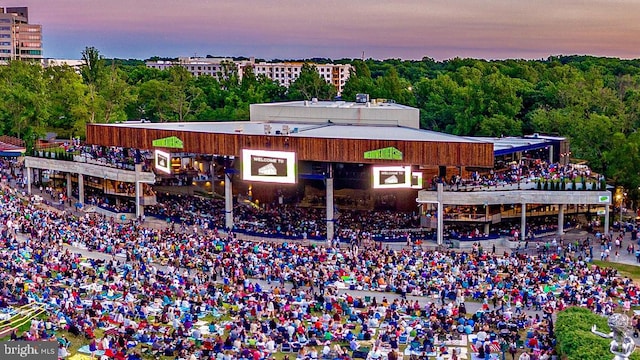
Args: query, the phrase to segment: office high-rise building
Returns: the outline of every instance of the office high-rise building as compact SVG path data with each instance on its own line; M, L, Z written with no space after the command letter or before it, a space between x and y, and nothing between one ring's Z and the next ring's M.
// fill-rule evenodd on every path
M28 20L28 7L0 7L0 63L5 63L10 60L23 60L42 61L42 27L38 24L30 24Z

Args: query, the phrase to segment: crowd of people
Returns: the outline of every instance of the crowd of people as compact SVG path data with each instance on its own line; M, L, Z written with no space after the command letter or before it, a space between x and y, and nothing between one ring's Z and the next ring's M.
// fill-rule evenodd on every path
M500 187L508 185L525 183L526 184L539 180L574 181L578 179L582 179L599 182L602 180L602 177L593 173L588 166L584 165L551 163L542 159L524 159L518 162L514 161L499 168L483 174L476 171L472 172L466 177L459 175L453 175L448 179L442 177L436 176L431 179L428 187L434 190L439 183L446 185L446 189L457 190L479 187Z
M293 239L313 239L317 240L326 238L326 212L324 208L306 207L288 204L263 204L259 206L249 203L235 203L234 210L234 231L259 236ZM209 229L225 229L224 205L224 199L215 197L211 198L183 195L174 195L159 193L157 197L158 205L146 207L145 212L149 215L176 222L183 222L189 225L205 226ZM340 209L336 215L336 234L341 241L347 242L360 234L380 235L384 229L415 229L419 227L420 221L418 214L386 211L358 210ZM394 236L405 239L408 234L402 233ZM424 236L432 237L432 232L426 232Z
M93 160L105 165L130 170L134 170L136 164L140 164L143 171L151 171L152 165L152 153L148 151L133 149L129 149L118 147L108 147L89 145L84 145L75 143L70 146L66 147L66 151L73 153L79 153L81 158L88 160Z
M32 304L45 307L47 316L33 320L27 332L12 331L11 339L59 341L59 357L69 356L67 333L83 339L80 351L101 358L137 359L145 355L174 357L178 359L271 359L274 353L293 351L298 359L348 359L358 357L397 359L399 355L458 359L466 349L461 339L473 339L470 347L482 359L492 353L511 354L512 358L546 360L556 355L552 314L569 306L583 306L605 316L640 304L639 286L611 269L592 265L594 256L626 250L640 255L636 244L603 235L579 240L536 243L537 252L497 253L477 242L470 251L428 251L419 246L392 248L373 240L385 230L416 228L420 222L416 214L380 211L341 210L336 222L337 238L349 244L320 246L299 242L241 241L234 234L243 231L258 235L284 235L294 238L321 238L326 235L324 210L291 206L238 204L233 208L237 227L224 232L224 200L157 194L160 205L149 210L151 214L169 219L165 227L149 227L142 220L123 223L93 213L78 217L25 201L17 191L5 187L0 194L0 269L0 309L11 310ZM76 253L77 249L85 249L105 257ZM470 303L479 304L477 311L466 311ZM356 296L363 290L374 296ZM542 231L552 225L536 224ZM411 238L411 231L399 236ZM633 320L640 330L640 319ZM102 201L98 193L93 200Z
M293 239L311 239L318 240L326 238L326 211L320 207L273 203L254 206L236 200L234 207L234 231L257 236ZM370 234L380 240L403 242L410 238L416 241L432 240L436 237L433 229L420 229L420 213L383 210L380 206L375 210L351 209L347 206L337 209L334 220L337 240L345 242L361 234ZM518 162L505 163L503 168L484 174L473 172L466 178L456 175L448 179L436 177L432 180L432 185L442 182L456 188L472 186L497 186L539 179L573 180L579 178L589 178L594 176L587 166L581 165L550 163L541 159L524 159ZM225 229L224 199L216 198L207 200L196 197L184 198L157 193L158 205L146 207L146 214L188 224L205 225L209 228ZM130 165L142 162L147 169L151 158L149 152L114 147L86 146L74 143L69 149L111 164ZM500 224L492 225L489 233L484 233L484 229L474 226L449 225L445 233L446 238L452 240L469 240L492 239L507 235L511 238L519 224L504 221ZM86 197L88 203L116 212L135 212L134 200L108 201L107 196L98 195ZM558 225L543 224L539 226L528 221L527 239L532 239L539 234L546 234ZM133 186L120 183L116 192L132 194ZM153 195L152 187L144 186L145 195ZM427 218L438 215L432 212L427 214ZM448 213L443 216L453 217L459 215ZM343 198L337 197L336 204ZM385 198L384 203L392 201ZM382 201L376 197L376 202Z
M247 242L202 223L186 227L174 224L161 228L150 228L137 221L122 224L98 215L72 216L22 201L18 193L5 188L0 206L1 238L5 246L0 252L1 283L0 302L4 308L32 303L45 304L50 317L33 323L29 330L11 337L34 340L60 337L60 329L86 338L86 352L112 358L138 358L141 352L185 359L215 358L230 359L240 358L267 359L274 353L293 347L300 358L350 358L367 347L371 357L385 356L391 359L406 341L405 355L436 354L455 351L450 345L459 337L476 334L473 347L478 353L524 351L539 359L548 359L554 352L553 318L549 315L568 306L582 306L604 315L639 304L638 286L612 270L591 265L594 245L603 249L617 246L616 239L602 238L573 242L557 242L555 247L535 255L512 253L498 254L477 244L470 252L426 251L420 247L392 249L372 240L369 231L352 232L350 246L336 247L315 246L296 242ZM187 196L168 210L183 215L185 208L195 212L200 205ZM83 257L72 249L85 249L110 255L107 260ZM482 304L478 312L466 313L469 300ZM364 298L349 294L363 290L372 292L378 296ZM59 339L61 350L69 344L63 337ZM420 301L407 299L416 295Z
M248 202L236 202L234 206L234 231L251 235L289 239L305 239L322 240L326 238L326 212L324 208L312 207L290 204L269 203L258 206ZM337 241L347 243L360 236L370 236L376 240L388 242L426 241L435 239L435 229L421 226L420 212L407 212L376 210L358 210L341 208L336 211L335 218L335 236ZM145 207L145 214L178 223L221 229L225 229L224 200L219 197L207 198L198 196L158 193L156 196L158 205ZM490 226L490 233L484 233L484 227L474 224L448 223L445 230L445 239L466 241L504 237L518 241L519 237L514 236L520 228L520 217L516 219L506 219ZM527 230L526 239L531 240L557 231L557 219L545 217L528 217L527 222ZM574 216L566 216L565 228L569 228L575 224ZM427 221L436 214L426 213Z

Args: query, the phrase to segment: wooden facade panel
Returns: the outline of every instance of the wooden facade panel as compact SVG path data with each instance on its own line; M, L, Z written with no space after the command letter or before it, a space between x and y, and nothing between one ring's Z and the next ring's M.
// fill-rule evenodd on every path
M493 167L493 145L489 143L466 143L352 139L333 139L290 136L207 133L141 128L130 128L118 126L107 126L91 124L87 126L87 143L105 146L118 146L130 148L153 149L152 140L175 136L183 141L184 149L178 151L209 154L240 156L242 149L246 148L266 150L293 151L297 153L297 159L305 161L336 162L436 166L460 166ZM364 152L393 146L403 153L403 161L388 160L364 160Z

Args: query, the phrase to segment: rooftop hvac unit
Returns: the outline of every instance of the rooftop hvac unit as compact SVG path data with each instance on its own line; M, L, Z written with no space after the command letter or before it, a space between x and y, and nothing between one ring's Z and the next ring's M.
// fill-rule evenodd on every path
M363 104L369 102L369 94L356 94L356 103Z

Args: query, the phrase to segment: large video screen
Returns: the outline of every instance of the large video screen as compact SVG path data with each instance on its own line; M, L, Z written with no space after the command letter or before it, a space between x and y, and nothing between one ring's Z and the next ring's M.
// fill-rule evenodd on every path
M295 184L297 179L296 172L296 161L294 152L254 150L244 149L242 152L242 168L243 180L248 181Z
M411 166L395 166L381 167L373 166L373 188L377 189L406 188L410 188L412 184Z
M171 157L169 153L159 150L155 150L155 165L156 169L162 172L169 174L171 173Z
M411 188L416 189L422 189L423 187L423 173L421 172L412 172Z

